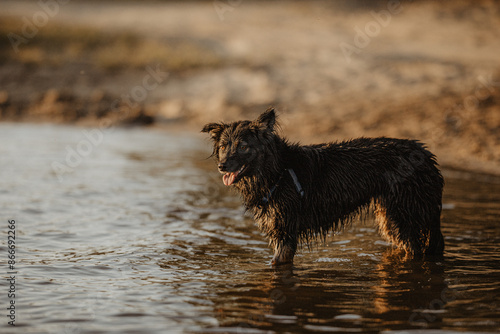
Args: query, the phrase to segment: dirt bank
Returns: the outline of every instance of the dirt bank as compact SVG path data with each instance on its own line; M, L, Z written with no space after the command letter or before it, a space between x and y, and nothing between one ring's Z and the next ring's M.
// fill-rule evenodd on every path
M500 5L492 1L442 3L405 1L378 1L368 8L323 1L263 2L228 2L220 8L212 2L120 2L70 2L64 5L29 37L24 34L42 10L36 2L2 1L0 68L0 112L3 120L51 121L96 124L105 119L112 123L187 125L196 130L207 121L251 118L272 104L280 110L284 133L292 139L304 142L333 140L364 136L389 136L419 139L426 143L444 165L500 174ZM25 39L14 52L11 32Z

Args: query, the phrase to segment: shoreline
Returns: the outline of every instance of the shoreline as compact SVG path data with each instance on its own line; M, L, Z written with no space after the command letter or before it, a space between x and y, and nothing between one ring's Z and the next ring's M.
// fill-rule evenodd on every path
M439 166L442 171L456 175L471 175L475 177L479 177L487 182L493 178L495 180L500 177L500 164L494 161L476 161L478 160L461 161L451 154L447 154L442 150L439 149L430 151L436 155ZM184 133L198 137L203 140L207 136L201 133L202 124L196 124L192 122L175 121L170 123L154 123L149 125L137 124L111 124L111 127L123 129L140 128L147 130L164 131L175 133ZM355 137L336 137L326 138L323 141L317 140L318 136L293 136L291 129L287 129L286 126L280 125L279 135L288 139L292 142L297 142L303 145L317 144L324 142L331 142L347 140L357 138ZM103 129L105 132L107 128L101 126L101 124L93 121L88 121L73 123L58 123L47 121L17 120L19 121L1 121L0 124L25 124L42 125L69 126L82 129ZM207 139L207 147L211 146ZM414 139L418 140L418 138L404 138L407 139ZM212 120L216 122L225 120ZM282 118L287 116L282 114Z
M425 143L443 165L500 175L500 60L500 4L486 1L473 2L465 1L444 4L426 1L402 2L398 8L387 8L387 1L376 1L367 6L347 6L348 2L336 3L323 1L245 2L219 16L211 2L148 2L141 4L125 1L73 1L66 4L14 52L6 36L11 33L24 37L26 21L41 10L36 2L6 0L0 19L0 115L0 121L43 122L95 126L104 121L113 125L185 128L196 132L207 122L253 119L271 105L279 111L283 134L291 140L308 144L362 137L387 137L417 139Z

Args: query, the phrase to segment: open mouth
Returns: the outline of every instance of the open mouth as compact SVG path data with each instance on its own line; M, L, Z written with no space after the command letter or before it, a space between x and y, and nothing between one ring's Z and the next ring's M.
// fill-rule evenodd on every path
M233 184L237 179L240 174L244 171L246 166L244 164L238 171L234 172L229 172L223 175L223 181L224 185L229 186Z

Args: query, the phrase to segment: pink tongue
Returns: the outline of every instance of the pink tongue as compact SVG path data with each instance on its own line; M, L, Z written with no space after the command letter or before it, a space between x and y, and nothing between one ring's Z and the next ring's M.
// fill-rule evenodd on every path
M235 173L227 173L223 175L223 182L226 186L230 186L235 180L238 174L238 172L233 172Z

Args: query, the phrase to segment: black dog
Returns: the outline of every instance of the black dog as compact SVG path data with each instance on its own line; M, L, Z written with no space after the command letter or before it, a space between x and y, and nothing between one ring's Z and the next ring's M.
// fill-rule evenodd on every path
M240 193L247 209L252 212L261 230L266 233L275 252L272 264L292 263L299 241L307 242L317 236L325 237L328 232L340 227L373 203L380 233L394 244L405 250L407 255L415 257L442 255L444 248L444 241L440 229L443 181L435 156L417 141L386 138L361 138L343 142L303 146L291 144L275 133L276 119L274 109L269 109L254 121L241 121L230 123L211 123L206 125L201 132L208 132L214 142L214 155L226 186L233 185Z

